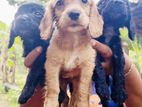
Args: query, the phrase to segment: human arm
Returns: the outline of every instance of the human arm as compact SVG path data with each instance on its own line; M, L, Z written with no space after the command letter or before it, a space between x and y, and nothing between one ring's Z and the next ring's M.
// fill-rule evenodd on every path
M124 69L125 75L125 84L126 90L128 94L128 99L126 101L126 106L129 107L142 107L142 80L135 65L133 64L131 60L128 56L128 55L124 53L125 65ZM111 64L110 60L112 53L111 51L110 53L110 49L103 44L99 43L98 41L92 40L91 43L92 43L92 47L98 51L103 56L105 60L105 63L103 63L103 66L106 72L110 74L112 71L112 67L110 66ZM105 57L105 52L107 53Z
M126 90L128 94L128 99L126 101L126 106L129 107L142 107L142 80L135 66L127 55L124 53L125 62L125 66L124 71L125 69L125 84ZM95 40L92 40L91 43L92 43L92 47L96 50L104 57L105 61L103 64L103 66L107 74L110 74L112 71L111 62L110 58L111 60L112 53L111 49L107 46ZM37 52L37 51L35 48L25 59L25 64L27 67L31 66L34 61L42 51L42 49ZM69 73L67 74L65 75L73 75ZM73 73L78 73L76 72L75 72Z

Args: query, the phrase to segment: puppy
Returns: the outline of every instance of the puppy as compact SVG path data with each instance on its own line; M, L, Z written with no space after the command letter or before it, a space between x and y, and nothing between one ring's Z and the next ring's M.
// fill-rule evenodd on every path
M33 64L27 77L27 79L24 87L18 101L21 104L26 103L28 99L32 96L37 85L39 82L43 87L44 81L44 75L45 71L44 68L44 64L46 57L46 52L48 45L48 41L44 41L40 39L40 36L39 25L42 18L45 10L43 6L35 3L27 3L22 5L21 5L17 11L17 12L15 15L15 17L12 23L11 31L10 32L9 48L13 45L15 37L20 36L20 37L23 41L24 52L23 56L26 57L32 50L38 46L42 46L43 50L41 54L35 61Z
M94 65L95 57L95 52L92 48L90 42L91 38L95 38L100 36L102 33L103 25L103 21L101 17L98 12L97 8L93 0L51 0L48 5L44 16L41 22L40 26L41 36L44 40L50 38L51 33L52 35L51 39L46 56L47 59L45 63L46 75L46 89L44 107L58 107L58 99L59 89L61 88L67 89L67 85L71 82L73 86L73 93L72 91L70 102L68 100L65 105L63 102L63 107L88 107L89 105L89 98L90 88L92 77L93 72L95 64ZM62 75L68 72L75 72L75 70L79 70L80 73L78 75L74 75L70 76L65 79L62 78ZM63 88L60 84L64 84ZM53 29L53 25L54 27L54 32Z
M103 17L104 21L104 25L103 34L100 38L98 38L99 41L109 46L112 50L113 54L111 62L113 67L112 80L113 78L112 85L112 91L111 95L113 100L119 104L119 107L122 106L127 97L127 95L125 91L125 84L124 79L125 81L124 72L124 63L125 65L124 57L122 49L120 35L119 28L123 27L127 27L128 29L129 34L128 34L130 39L133 40L134 38L134 32L135 32L131 25L132 25L131 14L128 0L101 0L98 5L99 11ZM96 73L95 71L93 77L96 83L96 88L97 92L101 98L102 102L104 107L107 107L107 101L109 98L109 94L108 89L106 84L106 80L104 76L105 75L104 72L103 68L101 67L101 63L104 61L100 54L97 54L96 63Z

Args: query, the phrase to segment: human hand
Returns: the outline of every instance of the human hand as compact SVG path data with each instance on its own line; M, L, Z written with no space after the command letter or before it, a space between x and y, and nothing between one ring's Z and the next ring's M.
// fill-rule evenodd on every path
M112 73L111 58L113 54L110 48L107 46L93 39L91 40L92 46L93 48L101 54L105 61L102 63L102 65L106 72L106 74L111 74ZM132 64L132 62L126 53L124 51L124 53L125 64L124 69L126 75L128 71L129 73L129 70Z
M125 64L124 69L125 73L125 77L126 75L127 77L125 80L125 84L127 92L129 96L126 102L126 105L128 105L128 107L135 107L137 104L137 107L141 107L142 103L141 104L142 98L142 81L140 76L136 68L128 56L128 55L125 54L125 53L124 51ZM95 40L91 40L92 46L92 47L100 53L103 57L105 61L104 60L103 66L107 74L111 74L112 73L111 58L113 53L112 53L111 49L107 46ZM30 54L26 57L24 62L25 66L30 67L31 67L36 58L40 55L42 51L42 47L40 46L39 46L29 53ZM68 74L65 76L70 76L70 74ZM73 73L71 73L72 76ZM75 75L76 75L78 74L73 74ZM79 70L75 70L77 71ZM78 72L74 72L76 73Z
M24 64L26 67L31 68L32 65L36 59L41 53L42 52L42 48L43 47L39 46L34 49L25 57Z
M111 60L112 54L113 54L111 50L108 46L104 44L99 42L99 41L92 39L91 42L93 48L101 54L105 61L102 63L102 65L106 72L106 74L111 74L112 72ZM41 53L42 52L42 48L43 47L39 46L37 47L30 52L26 57L24 62L25 66L29 68L31 67L33 63L36 59ZM124 53L125 62L125 66L124 69L126 73L128 72L130 68L132 63L129 57ZM69 73L68 75L70 75Z

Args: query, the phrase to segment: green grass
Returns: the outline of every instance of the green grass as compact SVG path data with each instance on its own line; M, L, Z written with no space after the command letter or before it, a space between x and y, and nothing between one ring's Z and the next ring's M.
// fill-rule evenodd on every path
M19 90L16 90L10 89L9 92L5 92L4 89L2 82L1 80L0 83L0 97L4 97L3 98L10 106L8 107L19 107L18 102L17 101L23 86L25 82L26 74L27 73L23 73L17 72L16 75L16 85L18 86Z
M24 85L26 76L27 75L26 68L24 67L22 55L23 52L22 43L21 39L18 36L15 40L13 47L8 50L8 56L6 53L6 57L8 57L7 62L6 60L6 65L8 68L12 68L10 67L14 66L13 60L13 56L16 56L16 70L15 77L16 85L18 88L18 90L14 90L12 89L8 91L10 92L5 92L4 89L4 87L2 83L2 80L0 80L0 100L5 100L4 102L6 101L9 105L9 107L19 107L18 103L17 101L21 91ZM0 21L0 65L1 63L1 59L4 57L1 55L2 51L1 48L4 47L6 48L8 43L8 39L10 34L9 31L9 27L4 23ZM5 107L4 105L3 107ZM1 107L1 104L0 106Z

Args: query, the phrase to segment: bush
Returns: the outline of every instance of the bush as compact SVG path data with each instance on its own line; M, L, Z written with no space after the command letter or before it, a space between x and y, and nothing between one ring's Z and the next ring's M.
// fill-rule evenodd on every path
M128 53L129 57L130 57L137 67L139 72L142 73L142 46L139 41L137 37L136 37L134 41L132 41L129 39L128 38L128 32L127 28L121 28L120 31L122 40L128 44ZM141 38L142 40L142 37L139 37L139 40Z

